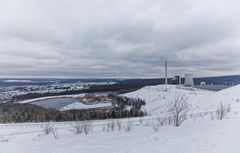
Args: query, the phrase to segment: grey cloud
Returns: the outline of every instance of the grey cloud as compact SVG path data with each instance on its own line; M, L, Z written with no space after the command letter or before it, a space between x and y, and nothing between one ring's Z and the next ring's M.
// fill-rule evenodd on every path
M237 19L239 10L235 7L240 2L234 1L228 2L216 0L208 2L199 0L195 1L186 0L181 2L176 0L166 1L147 0L127 1L128 0L110 2L106 0L94 1L78 1L74 0L66 1L31 1L25 0L20 3L18 2L14 3L1 1L0 12L0 68L4 70L0 72L0 76L34 76L69 76L80 77L84 76L129 77L163 77L163 61L168 60L171 75L177 74L192 73L198 76L230 74L238 74L240 71L239 67L240 63L238 60L240 47L239 42L239 23Z

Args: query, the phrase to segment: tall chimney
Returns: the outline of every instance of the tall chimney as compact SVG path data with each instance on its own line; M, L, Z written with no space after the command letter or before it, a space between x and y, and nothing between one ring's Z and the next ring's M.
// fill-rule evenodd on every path
M167 61L165 61L165 84L168 84L167 79L168 81L167 74Z

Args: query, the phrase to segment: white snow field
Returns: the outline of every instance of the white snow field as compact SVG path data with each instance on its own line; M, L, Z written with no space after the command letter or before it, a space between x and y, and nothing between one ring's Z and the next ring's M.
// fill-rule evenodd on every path
M210 91L193 88L188 88L181 86L167 85L160 85L158 86L148 86L134 92L125 94L125 96L144 99L146 101L146 105L143 109L150 115L165 114L168 108L167 109L167 104L173 100L174 100L175 96L180 95L184 95L189 98L187 99L189 104L191 104L191 108L190 112L195 113L199 112L199 113L203 112L202 113L211 111L215 111L219 104L222 103L226 105L228 105L233 109L237 109L240 105L240 85L239 85L217 92Z
M89 134L76 134L74 128L75 122L49 123L35 123L13 124L0 124L0 153L40 153L44 152L51 153L162 153L240 153L240 147L240 85L217 92L213 92L196 89L167 85L153 86L145 87L139 90L125 95L131 97L138 97L146 100L146 106L143 108L147 111L148 116L140 118L131 118L127 119L92 121L92 127ZM188 102L192 105L186 121L179 127L175 127L166 123L161 126L158 131L153 131L153 124L158 116L164 116L167 112L166 104L173 100L175 94L183 94L188 96ZM217 107L221 103L230 106L231 110L223 120L217 120L215 115ZM45 135L43 131L46 126L52 126L58 139L56 139L52 133Z
M64 107L63 107L60 109L61 111L73 109L87 109L96 108L111 107L112 105L112 103L104 103L90 104L89 105L85 104L82 103L77 101L78 102L75 102Z

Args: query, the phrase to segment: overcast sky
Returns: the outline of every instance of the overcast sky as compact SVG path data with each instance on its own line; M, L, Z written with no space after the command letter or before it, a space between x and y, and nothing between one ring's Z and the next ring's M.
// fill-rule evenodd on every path
M240 0L121 0L6 0L0 0L0 77L164 77L164 61L169 60L169 72L171 76L177 74L192 73L196 76L207 76L240 74Z

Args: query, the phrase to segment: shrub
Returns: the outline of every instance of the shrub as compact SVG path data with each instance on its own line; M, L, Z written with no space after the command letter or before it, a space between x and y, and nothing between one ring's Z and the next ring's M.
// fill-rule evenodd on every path
M57 130L55 129L51 126L47 124L47 125L43 127L43 133L46 135L48 135L52 133L55 139L56 139L60 138L58 136Z
M168 107L168 112L169 112L173 122L176 127L180 126L186 119L187 112L189 111L190 107L190 105L187 100L189 99L186 96L182 95L175 95L174 100L169 103L167 107ZM170 122L170 119L169 120Z
M131 131L131 130L133 126L133 122L129 120L128 120L125 126L125 131L127 132Z
M221 120L227 115L228 111L228 107L222 103L220 103L216 111L216 116L218 120ZM229 110L230 112L230 109Z
M75 134L81 134L83 131L83 124L81 122L77 121L73 126L74 128Z
M121 131L122 127L121 122L121 120L117 120L117 126L119 131Z
M81 122L82 124L83 130L85 134L89 134L89 133L93 128L91 121L85 121Z
M153 124L151 124L154 131L157 132L158 132L161 125L159 121L156 119L151 123Z

